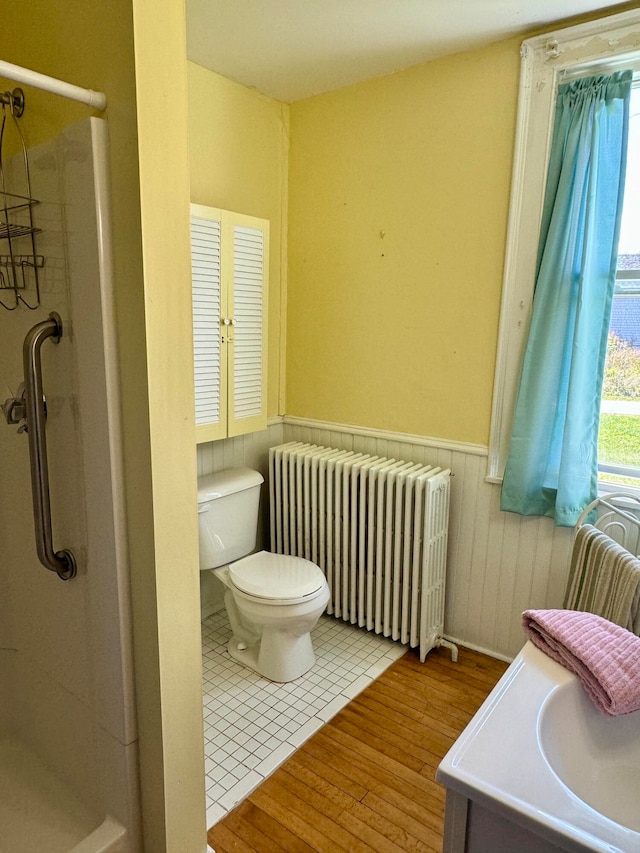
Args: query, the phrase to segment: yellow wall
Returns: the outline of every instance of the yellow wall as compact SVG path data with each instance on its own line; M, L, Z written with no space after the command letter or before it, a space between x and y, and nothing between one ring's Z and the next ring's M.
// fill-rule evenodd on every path
M142 736L147 726L150 734L142 752L145 851L196 852L205 848L204 754L202 720L201 649L197 503L190 262L187 82L184 6L181 0L133 0L138 142L149 432L139 438L150 447L151 487L140 495L141 504L153 511L153 560L136 564L133 581L136 627L136 675Z
M218 207L270 220L270 267L268 335L268 396L267 415L271 417L282 413L280 398L283 386L282 369L286 284L287 188L289 131L289 107L192 63L188 63L189 103L189 135L191 178L191 200L195 203Z
M205 849L199 602L191 345L188 216L189 188L187 138L184 6L180 0L67 0L4 4L0 39L0 58L107 94L111 157L111 177L117 319L121 364L127 514L132 583L137 698L146 851L183 853ZM60 127L91 114L88 108L24 86L28 99L24 125L30 144L52 137Z
M518 38L425 64L405 71L291 105L289 258L286 414L475 443L487 444L502 280L520 61Z

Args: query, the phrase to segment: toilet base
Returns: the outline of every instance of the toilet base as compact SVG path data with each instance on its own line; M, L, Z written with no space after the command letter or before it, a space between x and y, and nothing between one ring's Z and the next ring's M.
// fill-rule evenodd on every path
M246 595L231 586L228 567L214 569L214 574L220 579L226 588L224 600L231 627L232 635L227 648L232 659L272 681L283 683L295 680L310 670L314 665L316 660L310 633L329 601L329 589L326 581L316 595L292 604L269 604Z
M228 648L230 656L239 663L257 672L264 677L275 682L284 683L297 679L311 669L315 662L315 658L310 633L295 637L286 631L264 630L260 639L252 643L247 643L233 635L229 641Z

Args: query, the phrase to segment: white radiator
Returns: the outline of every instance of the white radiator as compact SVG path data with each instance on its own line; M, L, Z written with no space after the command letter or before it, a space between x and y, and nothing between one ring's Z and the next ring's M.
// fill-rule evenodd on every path
M328 613L418 649L421 662L435 645L452 647L452 658L457 659L455 647L442 639L444 612L450 481L450 470L298 442L291 442L269 449L271 544L273 552L304 557L322 567L331 591Z

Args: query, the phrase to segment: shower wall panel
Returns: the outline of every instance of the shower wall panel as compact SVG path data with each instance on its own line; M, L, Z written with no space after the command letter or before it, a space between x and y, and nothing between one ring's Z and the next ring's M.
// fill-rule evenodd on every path
M112 313L106 123L93 117L67 129L58 138L28 151L33 196L41 201L34 211L37 253L45 258L41 274L41 304L37 310L0 310L0 398L14 395L22 378L22 342L28 330L55 310L62 318L63 334L58 345L47 339L42 346L43 383L47 409L47 433L54 549L70 549L77 559L78 575L64 582L40 565L36 556L27 439L13 427L0 422L0 538L3 548L0 582L0 724L37 753L81 797L100 820L109 813L128 828L132 851L138 849L137 737L133 699L128 576L125 538L116 354ZM22 164L12 160L6 171L7 184L19 184Z

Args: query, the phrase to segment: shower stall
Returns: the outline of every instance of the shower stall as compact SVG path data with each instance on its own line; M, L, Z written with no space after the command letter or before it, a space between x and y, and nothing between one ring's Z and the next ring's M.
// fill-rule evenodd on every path
M62 131L55 139L23 151L8 139L18 123L28 126L28 97L24 117L18 119L12 93L4 93L5 131L2 142L0 222L0 398L5 416L0 419L0 850L40 853L133 853L141 848L137 737L134 697L119 400L111 280L107 124L100 118L89 118ZM40 412L45 471L33 472L37 426L29 416L29 404ZM25 366L30 351L39 382L30 388ZM70 554L74 568L57 572L60 555ZM53 565L42 565L41 557L49 549ZM44 489L44 496L31 492L37 480Z

